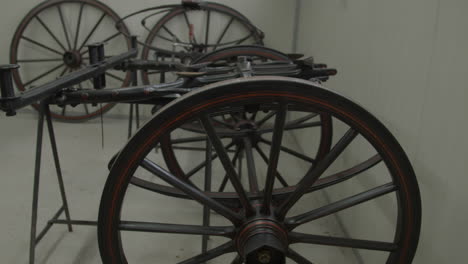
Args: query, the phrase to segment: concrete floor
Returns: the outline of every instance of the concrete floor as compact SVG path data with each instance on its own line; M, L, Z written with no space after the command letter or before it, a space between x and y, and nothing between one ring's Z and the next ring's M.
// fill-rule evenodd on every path
M8 118L3 115L0 118L0 163L2 183L0 185L0 263L27 263L28 257L33 172L37 114L30 110L23 110L16 117ZM126 140L127 119L111 114L105 116L104 130L105 134L105 148L101 147L101 133L99 119L79 124L55 123L56 132L64 177L72 218L77 219L96 220L101 192L107 176L107 162L123 145ZM36 263L100 263L97 241L96 229L91 227L74 226L74 232L69 233L65 226L58 225L53 227L37 248ZM151 234L132 233L123 235L128 242L124 244L129 256L134 256L137 263L176 263L199 253L201 245L199 237ZM138 205L132 208L126 216L131 217L136 216L132 220L149 217L153 219L173 223L201 224L201 207L193 202L164 197L133 188L128 197ZM60 206L60 198L48 138L45 138L45 152L43 157L42 176L40 187L39 229ZM295 248L316 263L357 263L352 251L330 247L308 246ZM333 217L328 217L305 227L301 230L316 234L342 235L337 223ZM321 203L321 196L307 196L296 209L313 207L314 203ZM234 256L230 255L214 260L209 263L229 263ZM222 224L222 219L214 213L212 219L213 224ZM209 241L210 248L219 245L217 238ZM291 163L291 169L299 167Z

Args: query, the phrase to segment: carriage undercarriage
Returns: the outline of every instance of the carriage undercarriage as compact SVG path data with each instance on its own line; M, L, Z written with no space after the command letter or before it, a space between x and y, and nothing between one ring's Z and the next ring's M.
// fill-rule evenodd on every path
M186 235L200 237L201 253L178 263L203 263L229 255L233 258L222 262L255 264L286 263L286 259L299 263L313 263L306 250L299 253L295 245L317 245L358 249L380 252L384 263L411 263L418 243L421 213L419 192L414 172L402 148L391 134L374 116L352 101L320 85L337 71L314 62L312 58L299 58L259 46L240 46L223 48L192 58L190 64L173 61L137 60L137 40L130 38L133 49L117 56L105 57L103 43L89 46L89 65L55 80L15 96L12 83L17 65L6 65L0 68L1 99L0 108L12 117L17 109L39 102L36 106L40 113L35 181L39 176L44 121L48 127L59 180L61 171L52 123L50 106L67 107L121 103L153 106L155 115L139 129L109 162L109 174L102 195L97 225L100 251L104 263L138 263L138 253L127 251L128 243L150 244L144 238L139 241L126 233ZM309 234L300 228L310 223L381 197L391 200L389 209L394 218L393 230L386 230L387 239L365 239ZM140 219L145 215L137 203L132 203L132 197L149 194L162 195L183 201L198 202L204 220L201 225L190 221ZM379 173L374 185L315 208L297 206L306 197L343 184L355 178ZM111 69L125 72L135 82L137 70L143 72L144 85L120 88L106 88L106 74ZM68 224L70 231L73 224L84 224L70 219L63 182L60 182L63 205L38 238L34 235L34 244L40 241L52 224ZM364 155L343 166L339 160L351 148L357 149ZM147 73L152 70L158 72L161 83L152 85ZM80 83L92 79L94 89L77 88ZM163 72L173 71L178 79L168 82ZM213 247L207 246L210 239L223 242ZM301 138L300 142L290 143L292 137ZM189 162L183 159L188 155L195 157ZM36 183L33 195L39 195ZM301 169L288 167L297 163ZM64 213L65 219L58 219Z

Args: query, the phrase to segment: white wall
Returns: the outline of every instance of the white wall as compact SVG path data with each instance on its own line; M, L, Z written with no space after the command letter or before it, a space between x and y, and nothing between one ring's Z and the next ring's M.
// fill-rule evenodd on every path
M265 42L267 46L289 52L291 49L291 43L294 6L287 1L275 0L258 0L254 1L248 0L238 0L234 1L224 0L214 0L210 2L215 2L227 5L239 11L252 21L252 23L265 32L266 37ZM103 0L103 2L110 6L121 16L148 7L159 5L180 3L180 0L161 0L157 1L151 0L142 0L132 1L131 5L127 4L130 2L123 0Z
M377 116L391 130L407 152L417 174L422 194L423 210L423 224L419 248L414 263L464 263L468 230L464 227L468 220L468 210L466 205L468 180L467 174L468 124L468 90L466 79L468 75L468 37L466 33L468 2L461 0L397 0L393 1L377 0L327 0L308 0L302 2L299 37L299 51L314 55L319 60L338 68L340 74L325 85L346 95L358 102ZM352 233L356 228L354 221L346 221L344 226Z
M266 44L270 47L279 49L289 53L291 49L292 28L294 7L288 1L274 0L258 0L254 1L246 0L238 0L234 1L222 0L215 0L211 2L218 2L235 8L249 18L254 24L265 32L266 36ZM18 25L27 12L35 6L44 1L38 0L25 0L21 1L4 1L0 10L0 14L2 25L0 29L1 38L0 39L0 53L1 63L8 63L8 58L10 41ZM154 1L150 0L139 0L133 1L129 5L129 1L121 0L105 0L103 1L121 16L123 16L130 13L147 7L166 4L176 4L181 1L175 0L171 1L167 0Z

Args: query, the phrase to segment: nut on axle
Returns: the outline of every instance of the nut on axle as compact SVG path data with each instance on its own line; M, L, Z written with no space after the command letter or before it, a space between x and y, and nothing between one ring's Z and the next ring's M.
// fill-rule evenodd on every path
M285 264L285 257L288 246L288 240L287 233L279 223L273 220L267 219L260 219L252 222L243 227L236 238L237 242L238 251L247 264Z

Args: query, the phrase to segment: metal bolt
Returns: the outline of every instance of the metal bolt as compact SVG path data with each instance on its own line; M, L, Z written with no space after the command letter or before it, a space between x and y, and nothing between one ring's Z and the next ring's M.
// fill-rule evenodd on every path
M260 263L265 264L270 263L271 259L271 254L269 250L262 250L260 251L259 251L257 256Z

